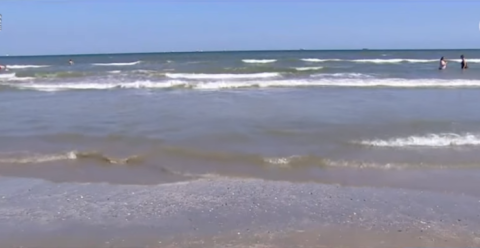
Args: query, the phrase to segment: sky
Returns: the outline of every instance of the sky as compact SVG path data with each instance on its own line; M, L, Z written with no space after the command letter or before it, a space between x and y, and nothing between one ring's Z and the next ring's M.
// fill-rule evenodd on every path
M168 0L0 0L0 13L2 17L2 29L0 33L0 55L33 55L150 52L191 51L314 49L393 49L480 48L480 0L369 0L300 0L292 1L256 0L212 0L208 1Z

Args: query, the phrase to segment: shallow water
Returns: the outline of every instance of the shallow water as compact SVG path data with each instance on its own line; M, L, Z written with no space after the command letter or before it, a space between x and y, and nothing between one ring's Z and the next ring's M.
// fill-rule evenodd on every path
M367 168L386 169L392 172L396 169L435 170L449 168L476 174L480 166L478 96L480 92L480 51L293 51L289 52L246 52L104 55L26 57L2 57L0 61L9 67L9 71L0 74L0 113L0 173L19 176L26 175L59 180L66 178L81 180L151 183L167 182L211 175L275 178L286 180L325 180L325 175L337 168L336 174ZM467 72L459 70L457 61L460 54L465 54L471 66ZM449 62L447 71L437 71L437 59L444 55ZM75 65L68 65L67 59L74 59Z

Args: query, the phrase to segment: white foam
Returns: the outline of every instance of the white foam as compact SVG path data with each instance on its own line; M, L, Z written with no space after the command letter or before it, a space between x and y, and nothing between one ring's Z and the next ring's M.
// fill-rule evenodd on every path
M405 63L403 62L412 63L427 63L440 61L437 59L358 59L356 60L351 60L352 62L361 63L371 63L380 64L399 63Z
M345 79L352 78L373 78L374 76L366 74L360 73L324 73L320 74L316 74L310 75L310 77L315 78L347 78Z
M295 70L300 71L307 71L316 70L320 70L324 68L320 66L318 67L301 67L295 68Z
M197 84L192 88L197 89L203 89L214 90L225 89L246 88L251 88L255 87L260 88L283 87L300 87L317 86L321 86L319 82L304 80L270 80L266 81L259 81L237 82L206 82Z
M122 83L73 83L51 84L40 84L36 83L24 84L12 84L8 86L15 87L21 89L25 89L41 91L50 92L62 91L71 90L101 90L120 89L124 89L161 88L171 88L181 86L189 86L187 82L171 80L164 82L141 81Z
M145 74L150 73L161 73L161 72L153 70L144 70L140 69L138 70L134 70L130 72L137 73L141 73Z
M266 78L271 78L280 76L280 74L278 73L264 73L242 74L201 74L179 73L166 73L166 76L170 78L177 79L245 79Z
M327 59L309 58L305 58L300 60L313 63L340 61L358 63L364 63L385 64L410 63L428 63L437 62L440 60L438 59L407 59L403 58L387 59L354 59L350 60L346 59ZM467 62L476 63L480 63L480 59L468 59ZM447 60L449 61L460 62L460 59L450 59L452 60Z
M243 59L245 60L241 60L245 63L272 63L277 61L278 60L272 59L265 59L261 60L255 59Z
M308 80L275 80L259 81L237 82L211 82L199 83L192 88L201 89L213 89L236 88L258 87L262 88L275 87L312 87L316 86L331 87L385 87L408 88L421 88L425 87L436 88L467 87L480 87L480 80L445 80L423 79L419 80L397 79L371 79L367 78L363 79L349 78L324 78L326 79Z
M408 88L443 88L466 87L480 87L480 80L448 80L426 79L411 80L407 79L395 79L360 79L338 80L323 83L319 83L319 85L326 86L349 87L385 87Z
M75 152L71 151L73 152L69 152L61 154L15 154L2 158L0 158L0 164L23 164L44 163L65 160L73 160L77 159Z
M15 73L10 73L8 74L0 74L0 82L5 81L26 81L34 79L33 77L17 77Z
M310 58L305 58L300 60L303 60L301 61L310 62L321 62L336 61L343 61L340 59L326 59Z
M10 73L6 74L0 74L0 79L6 79L15 78L16 76L16 74L14 73Z
M357 142L364 145L380 147L409 147L413 146L432 147L460 146L475 146L480 145L480 136L478 135L468 133L464 134L446 133L442 133L438 134L430 134L423 136L413 136L402 138L396 138L385 140L370 140Z
M49 65L7 65L7 68L10 69L18 69L35 68L40 68L49 67Z
M119 63L95 63L92 65L101 66L126 66L135 65L141 63L141 61L135 61L135 62Z
M86 83L23 83L5 84L11 87L42 91L82 90L105 90L118 88L119 89L179 88L199 89L203 90L207 89L212 90L244 88L303 87L382 87L405 88L451 88L480 87L480 80L459 80L423 79L385 79L371 78L362 74L355 76L355 74L349 75L346 79L345 75L332 76L333 74L325 74L330 76L306 79L272 80L224 81L226 80L203 81L189 81L177 80L155 81L141 81L129 82L107 83L96 82Z
M467 63L480 63L480 59L466 59ZM461 61L461 59L447 59L447 61L457 62L460 63Z
M306 59L301 59L302 61L309 62L321 62L325 60L323 60L312 58L304 58Z
M269 164L274 165L281 167L286 167L296 160L302 159L302 156L296 155L292 155L294 156L282 157L273 157L265 158L264 161Z
M122 72L119 70L114 70L112 71L108 71L108 73L113 74L118 74Z

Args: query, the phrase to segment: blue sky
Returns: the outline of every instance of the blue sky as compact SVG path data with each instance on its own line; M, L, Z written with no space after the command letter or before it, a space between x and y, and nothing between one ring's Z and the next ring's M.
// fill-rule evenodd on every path
M363 48L380 49L441 48L480 48L480 1L456 0L447 1L443 0L420 1L406 0L348 1L344 0L274 1L233 0L227 1L212 0L208 1L114 0L0 0L0 12L3 16L2 30L0 34L0 54L21 55L98 53L230 50L319 49L359 49Z

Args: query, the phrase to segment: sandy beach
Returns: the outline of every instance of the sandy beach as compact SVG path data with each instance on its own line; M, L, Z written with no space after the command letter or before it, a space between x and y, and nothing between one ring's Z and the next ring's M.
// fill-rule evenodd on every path
M103 183L62 183L58 184L36 179L0 178L0 247L233 247L406 247L410 246L433 247L475 247L480 245L480 215L479 211L480 198L461 194L444 194L432 192L382 188L356 187L347 187L309 183L274 182L255 179L206 178L193 181L159 185L115 185Z

